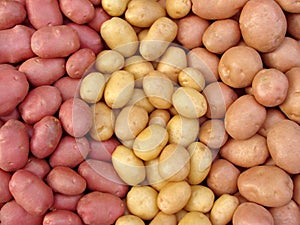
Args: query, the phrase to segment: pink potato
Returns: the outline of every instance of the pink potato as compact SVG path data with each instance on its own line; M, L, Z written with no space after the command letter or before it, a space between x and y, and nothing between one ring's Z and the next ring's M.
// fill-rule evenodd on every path
M43 225L50 225L48 224L55 225L83 225L81 218L78 215L71 211L65 210L56 210L46 214L43 219Z
M31 48L33 52L37 55L42 58L51 58L64 57L68 56L77 50L78 50L80 46L80 42L78 34L74 30L69 27L65 25L60 25L56 26L51 26L43 27L34 32L31 38Z
M283 206L279 207L270 208L269 211L272 215L275 223L275 225L296 225L300 224L300 209L296 202L292 200L290 202Z
M19 71L24 72L27 78L31 85L36 86L46 85L50 85L53 83L65 74L66 70L65 65L65 59L63 58L57 58L47 59L38 57L34 57L27 60L20 65L19 70Z
M59 90L55 87L47 85L43 85L35 88L30 91L24 100L19 106L19 110L22 118L26 123L33 124L37 122L46 116L51 116L55 114L58 110L61 104L62 100L61 94L60 94Z
M80 164L87 156L90 151L89 141L85 137L79 138L75 138L67 135L62 138L54 152L50 155L49 162L52 167L60 166L64 166L68 167L73 168Z
M31 156L28 160L27 164L22 169L26 170L31 172L37 176L41 179L45 179L43 178L49 173L51 168L50 167L48 163L45 159L39 159L35 157Z
M0 186L0 203L4 203L9 201L10 199L11 201L12 196L9 190L9 182L11 178L11 174L9 172L3 171L1 168L0 171L0 181L1 179ZM1 222L1 218L0 220Z
M78 91L78 90L80 83L81 80L80 79L76 79L66 76L61 78L54 83L54 86L59 89L59 90L61 94L63 102L64 101L68 99L73 98L79 96Z
M25 209L29 214L39 216L44 214L52 205L54 200L53 199L53 193L51 188L41 179L34 174L28 171L24 170L19 170L14 173L9 184L9 189L17 203ZM27 200L30 198L30 201Z
M11 64L6 63L2 63L1 65L0 63L0 71L9 69L12 70L16 70L16 67Z
M63 210L76 211L77 204L80 199L83 195L84 194L74 195L66 195L58 193L55 193L54 196L54 202L51 208L51 210Z
M24 6L20 3L15 1L7 0L4 0L0 1L0 30L2 30L10 28L18 24L20 24L25 20L26 16L26 11Z
M94 192L89 193L82 197L79 201L77 207L77 211L79 215L82 219L84 223L89 224L101 225L102 224L113 224L120 216L124 214L125 210L124 202L118 197L111 194L94 191Z
M107 14L105 10L101 7L96 7L94 11L95 11L93 19L88 22L88 26L92 28L97 32L99 32L102 24L106 21L110 19L112 17L108 14Z
M30 141L30 148L31 152L35 157L40 158L45 158L52 154L56 148L61 138L62 134L62 127L60 122L56 117L52 116L46 116L34 124L33 129L33 134Z
M59 7L58 1L56 0L26 0L26 11L27 9L28 18L33 27L36 29L47 26L51 26L62 25L63 21L63 17Z
M81 163L78 169L79 174L86 180L88 189L93 191L97 191L109 193L119 197L123 197L127 194L128 190L128 186L123 182L116 172L112 164L108 162L105 162L97 160L90 159Z
M27 162L29 153L29 137L25 125L21 122L13 119L6 122L0 129L0 168L6 171L15 171L25 166Z
M1 95L0 102L0 116L5 116L11 113L16 107L19 103L23 101L27 94L29 89L29 84L24 73L20 72L16 70L6 69L2 70L0 70L0 97Z
M0 43L6 43L1 45L0 52L0 63L17 63L30 58L34 56L34 54L31 48L31 38L35 30L32 28L22 25L17 25L12 28L3 30L0 30Z
M0 120L3 120L1 121L6 122L11 119L19 120L20 118L20 114L17 108L15 108L12 112L4 116L0 116Z
M89 153L89 158L104 161L111 162L112 160L112 154L115 149L121 143L115 138L113 137L109 139L104 141L96 141L92 139L89 139L91 151Z

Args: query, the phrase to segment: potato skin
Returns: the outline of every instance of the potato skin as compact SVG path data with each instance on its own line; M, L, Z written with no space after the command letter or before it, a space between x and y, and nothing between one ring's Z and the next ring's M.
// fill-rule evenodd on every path
M2 140L0 143L0 168L6 171L15 171L25 166L26 165L29 153L29 137L25 125L21 122L17 120L11 119L4 124L0 129L0 139Z
M0 181L1 179L0 188L0 203L4 203L9 201L10 199L11 201L12 196L9 190L9 182L11 178L11 174L10 173L5 171L1 169L0 170ZM1 218L0 220L1 222Z
M33 156L30 156L27 163L22 169L26 170L31 172L37 176L42 179L48 174L50 170L50 166L46 160L44 159L39 159Z
M10 28L18 24L21 24L25 19L27 14L24 6L20 3L15 1L4 0L0 2L0 30L2 30Z
M54 193L54 202L52 206L51 205L51 210L67 210L75 212L76 210L77 204L81 197L83 197L83 194L75 195L66 195L58 193Z
M17 203L25 209L29 213L33 215L38 215L36 216L42 215L52 206L53 202L53 193L51 188L42 180L31 172L24 170L19 170L14 173L9 184L9 189ZM28 201L28 196L31 196L31 201Z
M291 200L290 202L283 206L279 207L274 207L269 209L269 212L272 214L275 224L286 225L296 225L300 223L300 211L299 207L296 203L295 201Z
M56 210L46 214L43 219L43 225L51 224L52 225L83 225L81 218L78 215L71 211L65 210Z
M80 79L75 79L68 76L63 76L63 77L59 79L55 82L53 86L54 86L60 91L62 98L63 101L65 101L68 99L76 97L79 95L78 92L78 88L80 84Z
M111 138L105 141L101 141L101 142L90 139L89 141L91 150L89 153L89 158L102 161L111 162L112 160L112 154L116 148L116 147L120 145L120 142L114 137Z
M95 7L94 14L95 14L93 18L93 19L88 22L88 26L92 28L96 31L99 32L101 28L101 26L105 21L110 19L111 17L112 16L108 15L106 11L101 7Z

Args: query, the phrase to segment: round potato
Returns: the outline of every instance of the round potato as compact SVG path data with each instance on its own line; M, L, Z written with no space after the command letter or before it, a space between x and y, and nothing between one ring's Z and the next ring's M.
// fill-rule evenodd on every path
M96 59L95 64L96 69L100 71L101 73L110 74L114 72L123 68L125 62L124 58L119 52L112 50L104 50L98 54Z
M169 16L174 19L177 19L185 17L190 11L192 6L192 4L190 0L166 0L166 10Z
M27 13L24 6L20 3L16 1L11 1L5 0L0 2L0 17L3 18L0 22L0 30L8 29L9 28L13 27L18 24L20 24L25 20ZM28 12L28 7L27 10Z
M130 0L116 0L112 2L113 1L107 0L102 0L101 3L102 6L105 11L111 16L120 16L125 12L127 5Z
M153 111L155 109L153 105L150 102L146 96L144 91L142 90L144 89L135 88L132 96L128 103L125 105L128 106L135 105L143 108L149 113Z
M166 214L160 211L160 212L156 213L158 214L153 218L149 224L150 225L159 225L163 224L168 225L177 225L177 223L176 216L174 214L168 215L170 214Z
M178 83L183 87L189 87L194 89L198 91L202 91L204 89L205 85L205 80L203 74L197 69L191 67L187 67L180 71L180 72L178 75Z
M77 195L67 195L56 193L54 193L54 202L51 208L51 210L67 210L75 212L76 211L76 207L78 202L83 196L83 194Z
M267 109L267 115L265 120L262 126L258 132L261 135L265 137L267 137L267 133L269 132L270 128L278 122L282 120L286 119L286 118L282 111L279 109L269 108L271 109Z
M51 224L55 225L60 223L67 224L78 225L82 225L82 221L80 217L75 213L71 211L65 210L56 210L45 214L45 215L43 219L43 224ZM59 220L59 223L58 222Z
M275 224L290 225L295 225L299 224L300 220L300 211L299 207L295 201L291 200L290 202L283 206L279 207L270 208L269 211L272 214L274 221Z
M31 172L37 176L42 179L44 179L46 175L50 172L51 168L49 164L46 160L47 159L39 159L35 157L31 156L32 157L29 157L27 164L21 169L23 169Z
M116 220L115 225L145 225L144 221L139 217L134 215L124 215L120 217Z
M212 225L212 224L209 219L205 214L195 211L197 212L189 212L185 214L179 222L178 225Z

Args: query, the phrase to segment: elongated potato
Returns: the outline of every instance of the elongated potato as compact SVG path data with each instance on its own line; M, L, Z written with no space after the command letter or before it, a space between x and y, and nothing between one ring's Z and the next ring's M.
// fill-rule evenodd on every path
M92 72L88 74L82 79L80 87L80 96L85 102L90 103L95 103L99 102L103 95L104 90L105 86L105 79L103 74L98 72Z

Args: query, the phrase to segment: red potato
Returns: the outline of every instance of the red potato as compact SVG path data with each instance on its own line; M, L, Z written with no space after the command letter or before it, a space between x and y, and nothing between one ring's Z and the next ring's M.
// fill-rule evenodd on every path
M82 219L84 223L89 224L99 225L108 224L113 224L117 218L124 214L125 210L124 202L119 198L111 194L107 193L103 193L95 191L87 194L80 199L77 206L77 211L79 215Z
M55 210L55 211L47 213L44 217L43 220L43 225L50 225L48 224L55 225L83 225L81 218L78 215L71 211L65 210Z
M0 186L0 203L4 203L10 201L12 198L12 196L9 190L9 182L11 178L11 174L7 172L0 169L0 181L1 179ZM0 220L1 222L1 218Z
M107 14L105 10L101 7L96 7L94 11L95 11L93 19L89 21L87 25L92 28L97 32L99 32L102 24L106 21L110 19L112 17L108 14Z
M39 216L33 215L30 214L26 211L14 200L13 200L9 202L8 202L1 208L0 213L0 217L1 225L21 225L19 224L26 225L41 225L43 220L43 216Z
M300 222L300 210L299 206L294 202L296 201L291 200L290 202L283 206L279 207L270 208L269 211L272 215L274 220L274 225L298 225Z
M44 159L39 159L34 157L30 157L28 160L27 164L22 169L26 170L31 172L40 178L40 179L44 179L44 178L50 171L51 170L49 165L47 161Z
M63 58L57 58L47 59L38 57L34 57L27 60L20 65L19 70L19 71L24 72L28 80L32 86L50 85L53 83L65 74L66 70L65 65L65 59Z
M0 116L0 119L4 122L6 122L11 119L19 120L20 118L20 114L17 108L16 108L9 114L4 116Z
M68 167L61 166L57 166L52 169L47 176L46 180L50 187L56 192L67 195L77 195L81 194L85 191L86 187L86 180L75 171Z
M85 73L96 59L96 55L95 54L91 49L87 48L84 48L80 49L71 55L68 59L66 63L66 70L68 74L71 78L80 79L82 78Z
M31 48L33 52L37 55L42 58L51 58L64 57L68 56L80 48L80 40L78 34L74 30L69 27L65 25L59 25L57 26L51 26L43 27L34 32L31 38Z
M294 176L293 179L294 189L293 194L293 198L298 205L300 205L300 174L298 174Z
M97 32L91 28L85 25L82 25L74 23L69 23L66 25L72 28L72 29L76 31L79 37L80 41L80 48L88 48L92 50L95 54L98 54L103 48L103 43L101 38L99 32Z
M59 0L59 4L60 8L64 15L72 21L78 24L84 24L90 21L94 16L94 7L92 3L88 0Z
M109 139L108 140L99 142L92 139L89 140L90 144L91 151L90 151L88 156L92 159L110 162L112 161L112 154L116 147L120 145L120 142L115 138L113 137Z
M93 5L97 5L101 4L101 0L90 0L90 1Z
M29 214L39 216L44 214L52 205L54 200L53 195L52 189L41 179L32 173L28 171L24 170L19 170L14 173L9 184L9 189L17 203L25 209ZM30 201L27 200L30 195Z
M0 102L0 116L5 116L13 112L18 104L23 101L27 94L29 89L29 84L24 73L15 70L11 70L9 69L7 70L1 70L0 73L0 97L1 95Z
M280 110L272 108L271 108L269 109L267 109L267 113L266 118L263 124L258 132L261 135L265 137L266 137L268 133L272 126L276 124L278 122L287 118L285 116Z
M76 211L77 204L80 199L83 195L84 194L76 195L66 195L58 193L55 193L54 196L54 202L51 208L51 210L55 211L56 210L63 210Z
M21 24L25 19L27 14L24 6L20 3L15 1L7 0L2 0L0 3L0 30L2 30L10 28L18 24Z
M6 171L15 171L25 166L27 162L29 153L29 137L25 125L21 122L13 119L8 121L1 127L0 132L0 168Z
M50 157L49 162L52 167L60 166L64 166L68 167L73 168L80 164L83 160L84 161L90 151L89 141L84 137L80 138L76 138L69 136L64 136L60 141L57 147Z
M62 100L61 94L60 94L59 90L55 87L47 85L43 85L35 88L30 91L24 100L19 106L18 108L22 118L25 122L29 124L33 124L37 122L46 116L51 116L55 114L58 110L61 104Z
M39 28L47 26L51 26L62 25L63 23L63 17L59 7L58 0L26 0L26 8L28 16L29 21L35 29L39 29Z
M287 30L290 35L294 38L298 40L300 39L300 13L288 13L290 14L286 14L287 22Z
M30 148L31 152L35 157L40 158L45 158L52 154L56 148L61 138L62 134L62 127L60 122L56 117L52 116L46 116L34 124L33 129L33 134L30 141Z
M3 30L0 30L0 41L1 45L0 52L0 63L17 63L35 56L31 48L31 38L35 30L29 27L22 25L17 25L12 28Z
M16 67L12 65L7 63L2 63L4 64L0 64L0 71L5 70L16 70Z
M92 126L93 121L93 117L92 112L90 108L87 103L86 103L82 100L78 98L73 98L75 99L69 99L64 102L61 106L59 112L59 118L65 131L70 135L74 137L82 137L88 133Z
M112 194L119 197L123 197L127 194L128 190L128 186L123 182L116 172L112 164L108 162L105 162L97 160L89 159L80 164L78 169L78 173L86 180L88 189L92 191L98 191Z
M78 91L78 90L80 83L81 80L79 79L74 79L70 77L66 76L68 77L63 77L58 80L54 83L54 86L60 91L62 98L63 101L65 101L68 99L73 98L79 96Z

